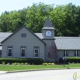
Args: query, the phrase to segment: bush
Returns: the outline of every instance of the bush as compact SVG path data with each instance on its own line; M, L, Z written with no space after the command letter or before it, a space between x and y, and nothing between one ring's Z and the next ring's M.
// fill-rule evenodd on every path
M72 63L80 63L80 57L66 57L65 62L65 63L69 63L67 64ZM59 63L64 63L63 59L61 57L59 60Z
M43 59L39 58L28 58L27 61L27 63L32 64L38 64L38 65L43 63Z
M44 63L41 65L43 65L47 66L48 64L49 63Z
M65 64L63 63L68 64L67 59L66 57L63 61L63 58L59 58L59 63L61 64Z
M47 66L48 65L54 65L54 63L44 63L42 64Z
M2 62L2 65L5 65L5 62Z
M28 65L28 63L24 63L24 65Z
M67 57L66 60L67 58L67 62L72 63L80 63L80 57Z
M63 63L64 62L62 58L59 58L59 63Z
M13 63L25 63L38 65L43 63L43 59L39 58L0 58L0 65L3 61L6 65L8 63L12 64Z
M55 63L51 63L51 65L55 65Z
M16 62L11 64L14 65L16 66L18 64Z
M48 63L48 65L54 65L54 63Z

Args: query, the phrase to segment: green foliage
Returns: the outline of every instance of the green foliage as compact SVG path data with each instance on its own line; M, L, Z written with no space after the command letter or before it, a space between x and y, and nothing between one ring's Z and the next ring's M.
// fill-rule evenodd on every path
M55 65L55 63L45 63L41 64L46 66L49 65Z
M72 63L80 63L80 57L68 57L66 58L67 62Z
M53 27L54 25L56 32L55 30L56 34L54 35L63 36L78 36L80 33L80 6L76 6L71 3L70 3L66 5L62 5L54 7L54 5L47 5L43 3L37 3L39 4L34 4L30 7L28 7L24 9L17 11L13 11L9 12L5 11L5 12L1 14L0 19L0 31L5 32L12 32L14 31L23 25L25 25L31 30L34 32L41 32L41 30L44 25L45 20L49 15L51 22L52 20Z
M48 63L48 65L55 65L55 63Z
M40 58L0 58L0 63L5 62L5 64L10 63L10 64L14 63L12 64L17 65L17 63L20 63L21 65L25 63L28 64L34 64L38 65L43 63L43 60Z
M20 63L20 66L24 65L24 63Z
M18 64L16 62L11 64L14 65L16 66Z
M48 64L49 63L44 63L41 65L43 65L47 66Z
M24 65L28 65L28 63L24 63Z
M2 65L5 65L5 62L2 62Z
M80 57L66 57L65 62L66 64L71 63L80 63ZM62 58L61 58L59 58L59 63L62 63L63 65L64 61Z

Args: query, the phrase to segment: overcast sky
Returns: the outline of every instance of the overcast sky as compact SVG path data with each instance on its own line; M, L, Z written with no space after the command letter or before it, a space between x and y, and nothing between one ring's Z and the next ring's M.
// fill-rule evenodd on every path
M38 3L41 2L47 4L51 4L60 5L64 5L70 3L72 3L76 5L76 6L80 6L80 0L0 0L0 14L5 11L9 11L18 10L25 8L28 6L30 6L34 3Z

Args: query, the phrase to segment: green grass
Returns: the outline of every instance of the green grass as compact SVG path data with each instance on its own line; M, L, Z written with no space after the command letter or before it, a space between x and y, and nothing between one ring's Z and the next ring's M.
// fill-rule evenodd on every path
M58 67L57 65L54 66L50 65L44 66L46 65L21 65L23 66L16 65L18 66L12 65L0 65L0 70L3 71L1 70L5 71L9 71L20 70L27 70L40 69L46 69L51 68L49 69L54 68L56 67L57 69ZM59 67L62 68L64 67L62 66L61 64Z
M65 68L80 68L80 64L67 64L69 65L65 65L65 67L62 65L20 65L22 66L18 65L14 66L16 65L0 65L0 71L9 71L22 70L28 70L41 69L55 69L60 68L58 69Z

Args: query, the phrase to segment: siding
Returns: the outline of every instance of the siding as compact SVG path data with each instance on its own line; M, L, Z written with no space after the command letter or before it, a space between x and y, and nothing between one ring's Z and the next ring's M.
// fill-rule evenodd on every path
M40 58L44 59L44 55L45 51L44 52L45 46L37 37L36 37L31 33L24 27L15 34L8 39L3 43L3 46L2 57L8 57L7 54L7 47L9 46L13 46L13 56L11 57L21 57L20 52L20 47L22 46L26 46L26 56L24 57L29 58L33 58L33 47L35 46L39 46L40 48ZM26 37L21 37L22 32L23 33L26 33L27 34Z

